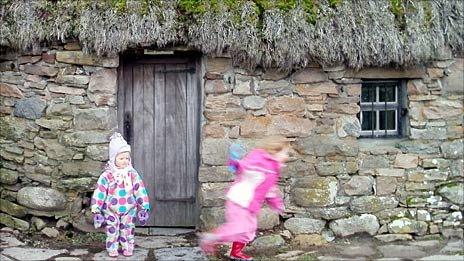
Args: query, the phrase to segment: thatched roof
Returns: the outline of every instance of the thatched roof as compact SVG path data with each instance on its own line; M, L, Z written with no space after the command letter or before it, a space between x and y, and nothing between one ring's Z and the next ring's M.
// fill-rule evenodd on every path
M26 50L47 41L78 39L85 51L105 55L117 54L129 48L152 45L158 48L185 45L210 55L229 53L235 62L247 66L279 67L286 69L302 67L314 62L324 65L344 64L354 68L374 66L407 66L420 64L440 56L445 49L462 54L464 43L464 1L460 0L102 0L98 1L84 0L0 0L2 4L0 12L0 45L16 49Z

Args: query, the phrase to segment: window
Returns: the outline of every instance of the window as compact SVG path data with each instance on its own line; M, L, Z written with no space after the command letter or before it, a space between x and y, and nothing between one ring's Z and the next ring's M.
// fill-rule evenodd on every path
M364 81L362 84L360 103L361 110L358 115L361 125L361 137L381 138L384 137L401 137L404 132L403 127L406 125L403 123L406 111L403 105L404 100L403 96L403 81Z

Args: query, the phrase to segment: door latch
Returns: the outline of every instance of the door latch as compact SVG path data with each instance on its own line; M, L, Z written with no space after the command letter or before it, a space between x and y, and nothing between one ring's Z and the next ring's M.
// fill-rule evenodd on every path
M124 116L124 137L126 140L129 145L131 142L131 135L132 127L131 116L129 112L126 112Z

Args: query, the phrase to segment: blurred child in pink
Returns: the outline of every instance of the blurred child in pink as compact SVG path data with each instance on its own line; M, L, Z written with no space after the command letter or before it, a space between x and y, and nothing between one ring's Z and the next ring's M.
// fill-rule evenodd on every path
M120 248L124 256L132 256L134 247L134 238L135 220L137 215L142 224L147 221L150 208L148 195L141 177L131 165L130 154L131 149L120 133L115 133L110 137L109 152L109 159L107 167L98 179L96 188L93 194L91 202L91 210L94 215L94 224L96 229L106 223L106 248L109 256L114 257L118 257Z
M216 244L221 243L232 242L230 258L238 260L252 260L252 257L247 255L242 252L246 245L254 239L257 229L257 219L263 203L267 203L272 209L281 214L284 209L283 201L277 184L280 176L280 170L288 158L289 142L283 137L277 136L273 136L262 139L257 147L250 152L242 159L229 162L236 171L236 177L234 182L228 190L226 194L226 212L225 216L226 222L221 226L209 233L200 234L200 246L205 253L214 253Z

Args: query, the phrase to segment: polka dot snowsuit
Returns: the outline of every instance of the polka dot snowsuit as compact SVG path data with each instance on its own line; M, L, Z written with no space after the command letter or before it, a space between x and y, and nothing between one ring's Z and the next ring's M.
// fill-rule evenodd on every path
M117 182L110 170L106 170L99 178L97 182L97 187L94 192L92 198L92 205L91 207L92 213L100 213L105 217L106 227L106 248L109 253L114 252L119 250L119 244L121 247L121 251L126 250L132 252L134 247L134 233L137 209L142 209L149 211L150 208L148 195L143 182L139 174L133 168L124 175L129 175L132 186L128 187L124 185L124 181Z

